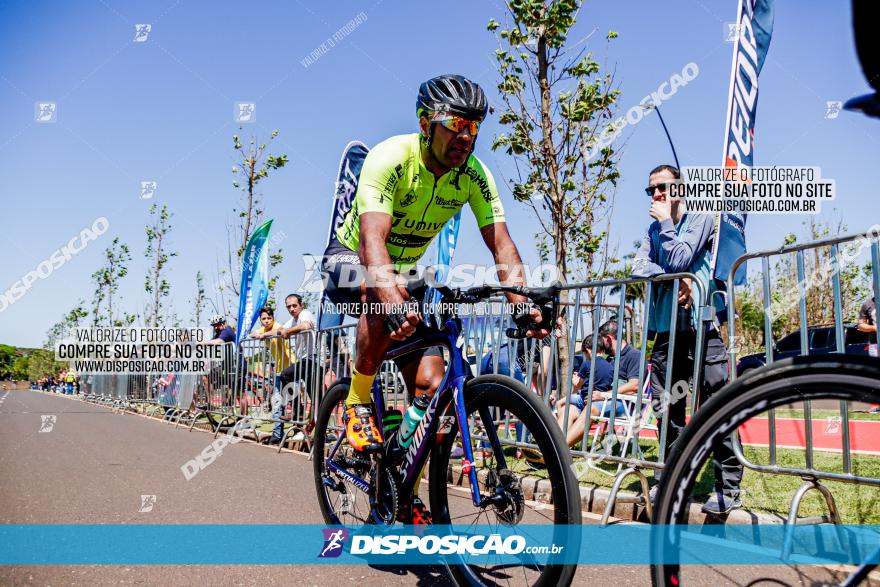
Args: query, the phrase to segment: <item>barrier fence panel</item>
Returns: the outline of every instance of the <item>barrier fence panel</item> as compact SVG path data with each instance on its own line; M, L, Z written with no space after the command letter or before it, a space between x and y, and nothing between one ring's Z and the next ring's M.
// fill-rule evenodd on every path
M117 375L111 374L94 374L93 379L92 388L94 400L100 403L107 403L111 402L115 392Z
M236 364L237 371L234 381L234 412L238 419L235 425L239 431L254 430L251 434L255 437L259 437L255 429L259 422L273 421L271 402L277 385L276 376L291 364L288 344L278 336L267 340L245 339L241 341Z
M273 420L277 433L273 432L274 437L280 437L279 451L288 439L298 442L306 441L314 416L323 383L321 359L317 333L312 329L293 334L286 342L291 363L277 374L276 392L273 396ZM280 421L282 428L277 428ZM276 405L280 402L280 408Z
M733 265L728 283L732 283L733 275L748 260L759 261L760 273L752 276L748 286L729 289L727 296L728 315L737 317L729 321L728 330L731 379L744 376L751 370L787 357L831 353L877 355L876 334L860 330L857 324L862 303L880 298L880 225L875 225L865 233L825 239L742 255ZM791 406L780 413L770 410L764 420L753 419L739 431L740 438L748 444L759 444L766 447L766 455L754 451L748 456L740 443L736 444L737 456L744 466L756 471L801 477L805 482L792 499L788 523L840 521L833 495L820 481L829 480L880 486L880 479L870 466L860 466L860 453L867 455L880 451L880 417L853 421L853 410L867 411L868 406L850 405L843 401L814 405L807 401ZM825 499L830 515L807 519L798 518L801 500L809 490L818 490ZM854 453L854 440L859 448Z
M209 363L207 372L198 376L195 387L192 419L190 423L190 430L199 422L210 424L212 430L216 432L224 425L234 421L234 396L233 392L236 373L235 367L237 356L234 343L221 343L220 359L212 359Z

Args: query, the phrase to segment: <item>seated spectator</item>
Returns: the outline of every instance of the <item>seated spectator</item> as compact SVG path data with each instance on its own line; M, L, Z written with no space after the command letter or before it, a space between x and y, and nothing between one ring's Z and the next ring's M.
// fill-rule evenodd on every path
M603 365L601 369L606 375L602 383L608 387L604 390L599 387L600 379L600 368L598 361L603 357L597 357L594 378L594 386L592 393L591 418L603 417L610 418L613 408L615 416L623 416L625 412L625 402L619 398L613 404L608 396L613 389L614 363L619 362L617 396L625 395L634 396L639 392L639 371L642 360L642 355L622 339L619 352L617 348L617 332L618 326L616 320L610 320L601 326L598 332L597 351L601 350L611 356L606 364L609 374ZM587 416L582 407L573 422L569 421L569 427L566 435L568 446L575 446L583 437L587 422ZM578 398L586 405L586 392ZM561 427L564 423L564 416L559 419ZM589 365L584 372L589 377ZM578 378L583 379L579 373Z
M601 326L598 333L603 347L606 351L613 366L615 362L619 363L618 377L620 381L617 391L618 395L636 395L639 391L639 373L643 360L641 353L632 347L622 337L620 349L617 348L617 342L618 324L616 320L610 320ZM622 403L618 400L616 413L620 416L623 412Z
M593 397L593 402L605 399L598 392L611 390L613 383L613 368L609 362L600 355L605 352L603 345L597 341L597 357L592 357L593 336L589 335L582 341L581 350L584 360L577 373L573 375L572 394L566 399L561 399L556 408L558 421L563 430L566 417L566 404L569 404L568 413L568 424L569 430L585 407L588 393ZM592 391L584 385L589 383L591 367L594 363L595 369ZM593 405L592 410L597 411L597 406ZM608 410L610 414L610 405Z

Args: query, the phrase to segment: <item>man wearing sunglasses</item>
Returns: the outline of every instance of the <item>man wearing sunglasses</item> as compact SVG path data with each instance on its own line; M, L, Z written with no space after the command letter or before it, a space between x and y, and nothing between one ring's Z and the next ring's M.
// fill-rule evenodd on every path
M650 172L646 193L651 199L649 214L654 221L650 226L633 263L633 277L648 277L669 273L689 272L695 275L702 286L702 291L711 293L715 290L710 268L712 241L715 237L713 214L688 214L684 200L670 197L670 185L680 180L680 171L671 165L660 165ZM651 392L654 405L666 406L657 415L659 421L668 418L666 442L667 452L680 435L685 425L686 399L674 397L670 389L677 382L692 378L697 327L703 327L692 310L693 298L699 290L683 278L678 292L671 291L671 285L659 284L652 289L648 329L655 336L651 359ZM705 513L723 515L741 506L740 489L743 469L733 450L732 439L728 437L712 449L716 491L702 508ZM704 361L701 367L700 404L727 383L728 375L727 351L714 322L704 332ZM675 347L670 349L670 324L673 310L676 314ZM672 381L666 381L667 367L672 361ZM714 303L720 303L720 296L711 296ZM656 492L656 487L650 492L652 501Z
M325 294L334 304L370 302L369 311L358 316L356 357L345 417L347 440L357 451L372 452L380 450L383 441L375 424L369 392L384 354L394 340L401 341L412 335L421 318L413 309L402 309L408 295L396 275L414 267L445 223L466 205L472 209L482 236L499 267L499 278L506 283L524 284L521 258L508 232L503 209L493 177L484 164L472 154L477 134L489 107L481 86L459 75L441 75L420 85L416 106L420 133L392 137L374 147L364 160L354 201L324 254ZM433 396L445 369L439 348L407 355L399 364L410 394ZM539 310L533 308L522 314L538 324L541 320ZM528 304L528 299L509 294L510 302ZM540 339L548 334L545 329L532 334ZM413 520L422 517L417 510L414 503ZM353 275L365 276L366 280L347 279Z

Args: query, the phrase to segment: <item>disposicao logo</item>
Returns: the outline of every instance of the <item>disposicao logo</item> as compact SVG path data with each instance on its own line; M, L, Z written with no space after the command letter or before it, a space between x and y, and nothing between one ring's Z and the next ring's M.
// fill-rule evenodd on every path
M349 533L347 529L341 528L338 529L331 528L327 529L323 529L324 543L322 550L319 554L319 558L332 558L339 557L343 551L343 546L345 542L349 537Z

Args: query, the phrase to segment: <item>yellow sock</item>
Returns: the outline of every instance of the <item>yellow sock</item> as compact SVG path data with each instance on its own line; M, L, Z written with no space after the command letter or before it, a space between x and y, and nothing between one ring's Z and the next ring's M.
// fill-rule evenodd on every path
M427 465L427 461L417 475L416 480L413 491L413 496L418 496L418 494L420 483L423 478Z
M369 404L372 402L371 393L372 387L376 374L369 375L360 373L352 367L352 379L348 395L345 403L346 407L350 407L354 405L365 404Z

